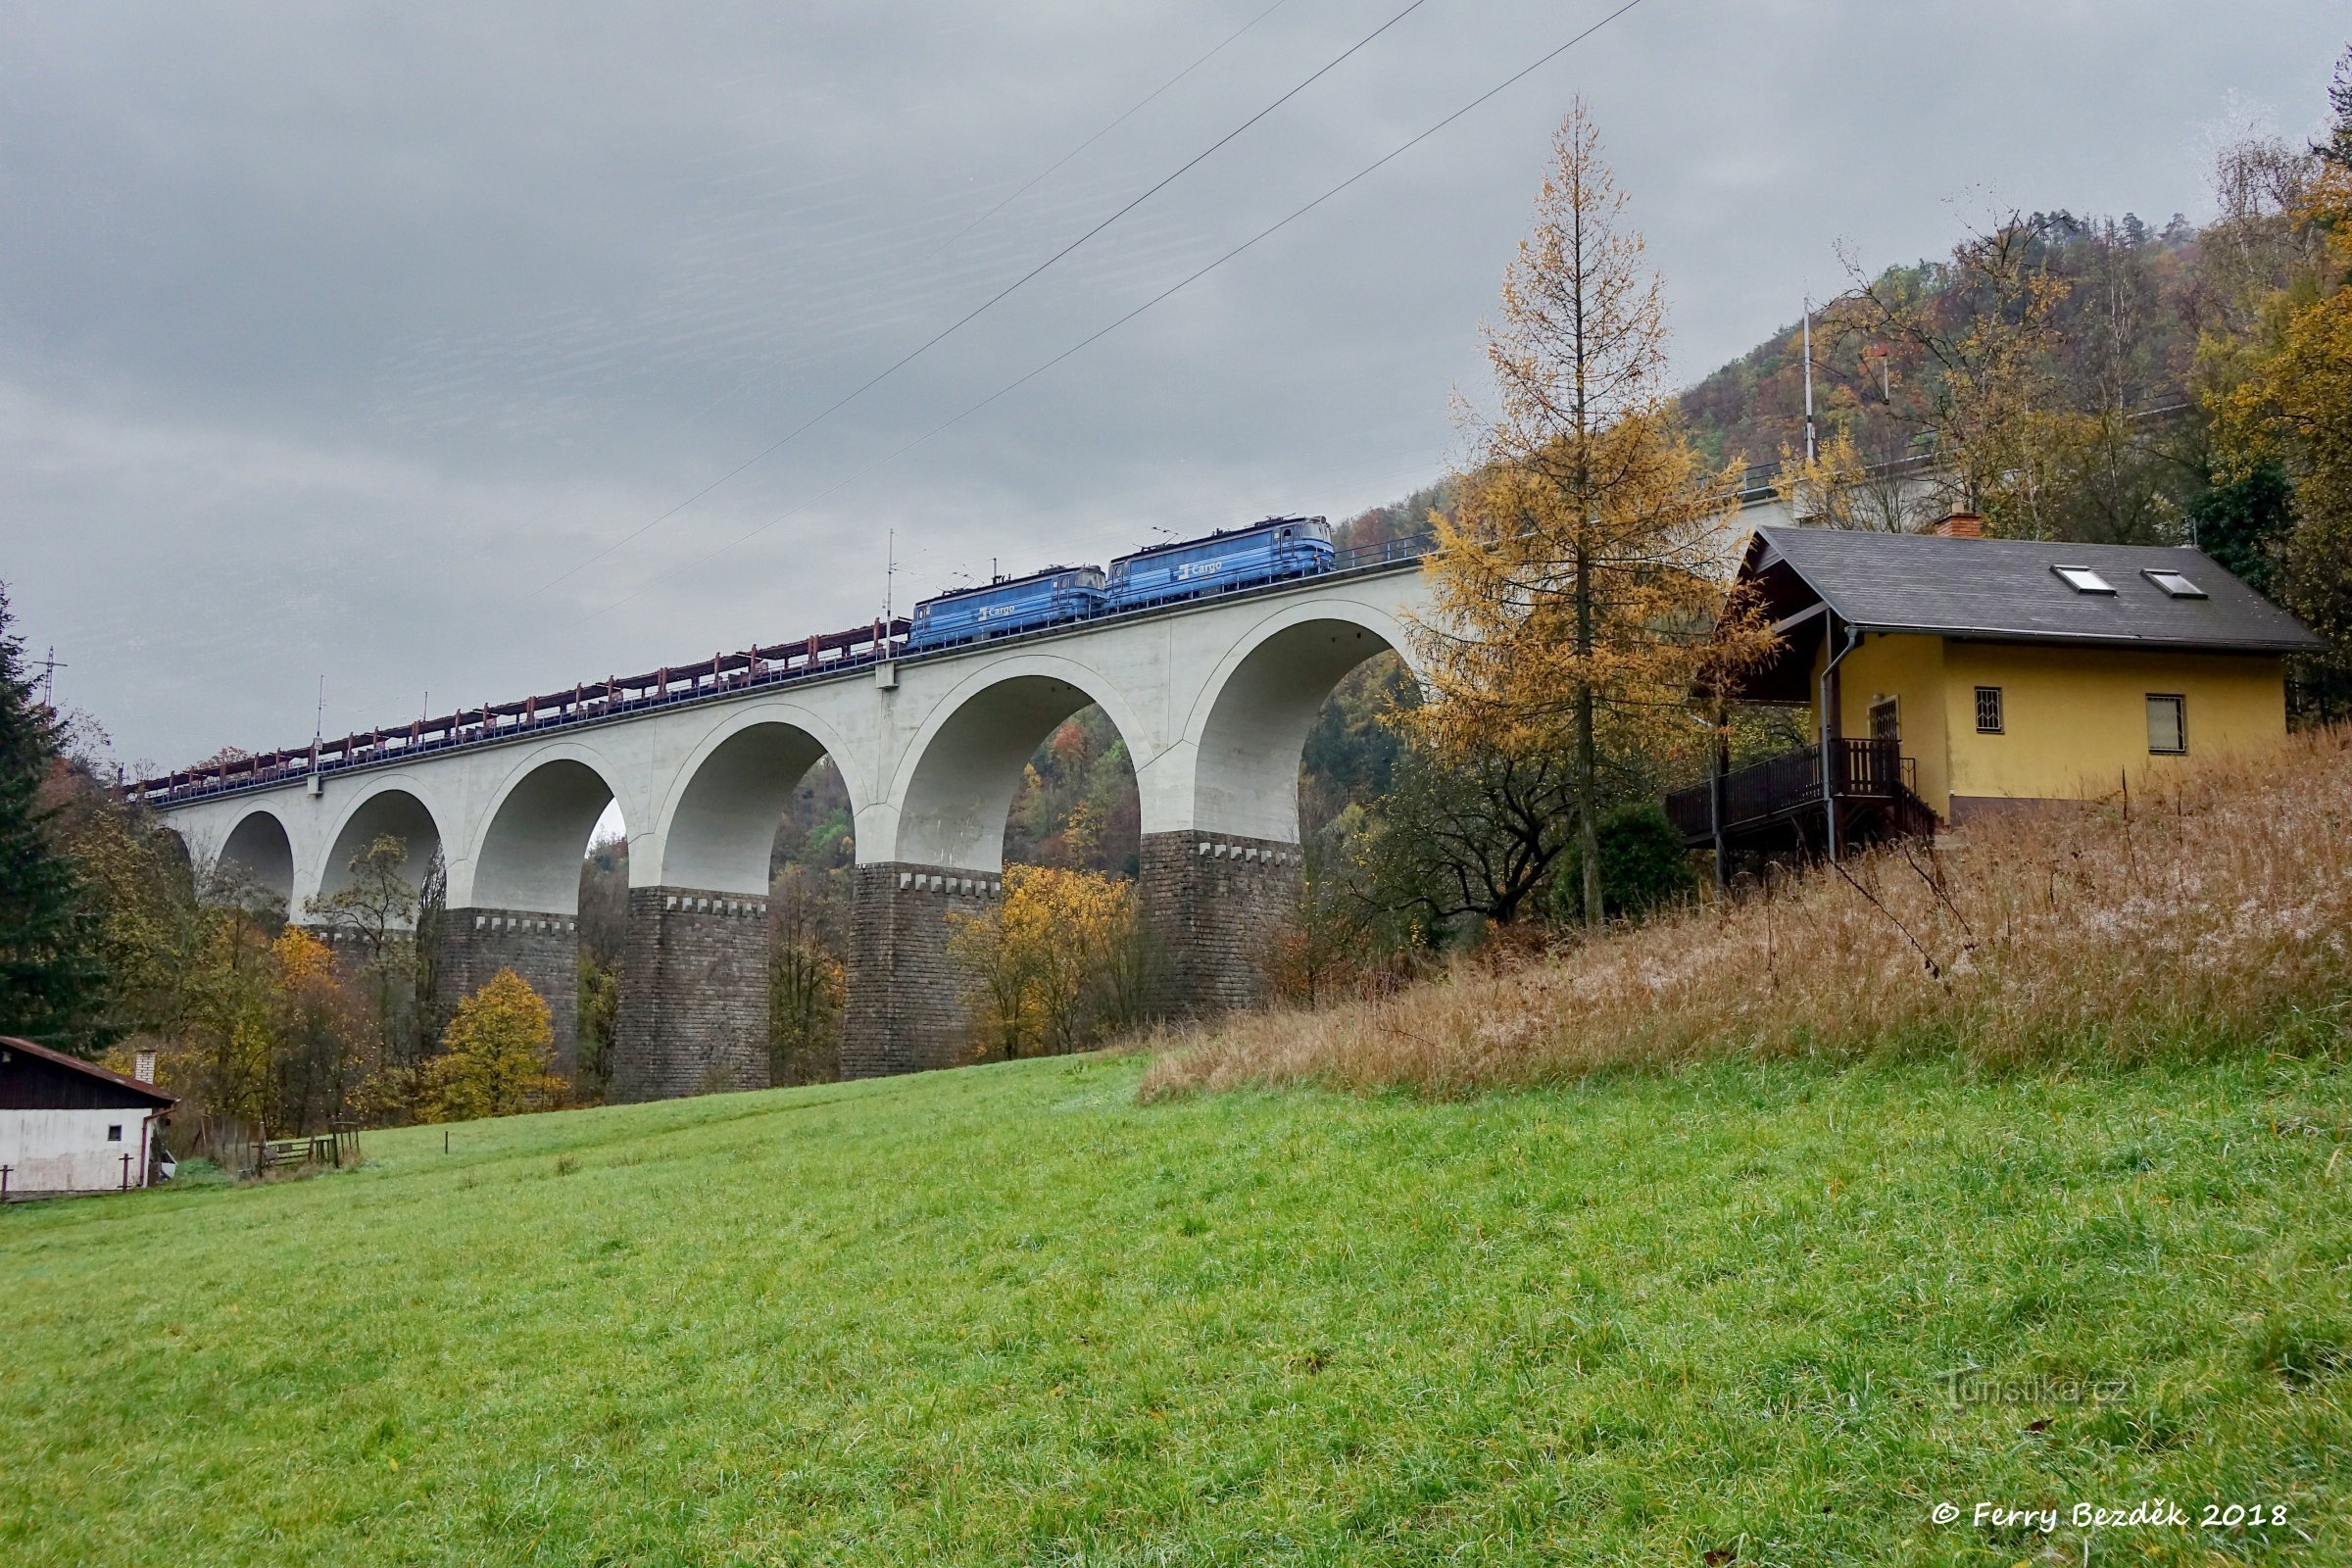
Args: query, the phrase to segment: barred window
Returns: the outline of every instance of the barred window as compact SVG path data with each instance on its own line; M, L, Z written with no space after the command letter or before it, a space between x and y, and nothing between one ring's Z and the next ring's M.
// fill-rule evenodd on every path
M2149 694L2146 700L2149 752L2156 755L2184 755L2187 751L2185 732L2184 696L2173 694Z
M1976 711L1976 726L1979 733L1997 734L2004 731L2002 690L1999 686L1978 686L1975 690Z

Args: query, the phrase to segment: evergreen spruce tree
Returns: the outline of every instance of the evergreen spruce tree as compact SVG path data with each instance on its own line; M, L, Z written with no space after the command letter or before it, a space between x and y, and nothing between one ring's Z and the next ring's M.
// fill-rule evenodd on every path
M96 1023L104 981L74 866L56 844L39 796L57 755L58 727L52 710L35 700L24 666L22 640L12 635L5 587L0 585L0 1033L89 1055L104 1043Z

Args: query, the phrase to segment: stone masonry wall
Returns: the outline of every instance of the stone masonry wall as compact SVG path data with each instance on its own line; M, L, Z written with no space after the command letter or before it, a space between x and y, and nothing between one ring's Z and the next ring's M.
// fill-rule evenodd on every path
M617 1102L766 1087L768 1080L768 935L765 899L680 888L630 889L624 965L610 1098Z
M1261 1004L1268 997L1266 965L1272 946L1294 917L1304 872L1297 844L1194 831L1146 834L1141 843L1139 892L1140 917L1155 953L1154 1011L1169 1017L1197 1016Z
M579 1052L576 1024L578 936L576 919L531 911L489 908L450 908L444 912L435 979L440 1016L446 1018L461 999L480 988L502 968L511 968L547 1003L551 1016L557 1071L569 1083L575 1079Z
M972 1059L970 982L948 954L951 909L978 912L1003 892L1000 877L950 868L895 862L856 866L841 1065L844 1078L862 1078L956 1065Z

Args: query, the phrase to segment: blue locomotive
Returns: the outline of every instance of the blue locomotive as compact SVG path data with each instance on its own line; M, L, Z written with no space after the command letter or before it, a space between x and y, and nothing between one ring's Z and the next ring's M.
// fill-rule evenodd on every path
M917 652L1090 617L1104 611L1104 572L1097 566L1052 566L1034 573L946 594L918 603L913 612L906 651Z
M1113 612L1227 592L1271 581L1309 575L1331 569L1334 557L1330 525L1324 517L1287 516L1214 533L1208 537L1154 546L1112 561L1108 574L1108 608Z

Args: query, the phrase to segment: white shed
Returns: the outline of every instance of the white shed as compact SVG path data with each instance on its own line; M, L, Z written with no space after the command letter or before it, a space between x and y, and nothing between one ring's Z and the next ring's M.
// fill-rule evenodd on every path
M150 1185L162 1158L156 1128L168 1117L176 1098L144 1083L24 1040L0 1036L0 1196L129 1190Z

